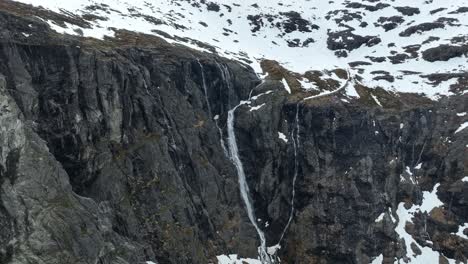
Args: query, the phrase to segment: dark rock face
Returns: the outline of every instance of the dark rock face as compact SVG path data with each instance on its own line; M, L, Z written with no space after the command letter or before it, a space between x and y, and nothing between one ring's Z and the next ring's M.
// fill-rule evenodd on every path
M427 61L433 62L434 61L446 61L452 58L463 56L464 54L468 54L468 45L461 46L449 45L440 45L440 46L432 48L427 49L422 52L422 57Z
M417 202L421 188L430 188L437 179L443 179L445 186L449 185L451 180L463 178L463 154L441 142L439 138L452 133L456 126L446 127L444 120L454 114L442 109L447 105L460 107L462 98L444 102L440 106L411 107L401 111L383 110L378 107L365 108L355 105L345 105L339 100L325 100L317 102L290 102L275 93L257 104L268 101L269 105L251 114L247 107L239 109L237 126L244 165L251 175L250 184L256 192L254 196L258 216L262 222L270 222L268 239L274 245L287 220L280 212L288 210L288 206L280 205L291 198L292 178L285 176L294 174L294 147L277 139L277 130L288 136L289 141L294 140L297 121L299 125L298 166L297 212L286 239L283 260L287 263L371 263L369 256L376 256L379 251L390 259L401 256L403 248L393 245L398 238L393 230L390 217L382 222L374 222L378 215L388 209L395 210L399 202L408 199ZM420 187L400 179L400 175L405 175L405 167L413 167L419 163L424 164L422 169L416 172L420 177ZM462 220L464 212L453 213L467 205L463 197L460 206L451 212ZM462 255L465 249L463 244L450 249ZM466 140L466 136L459 136L453 146ZM456 192L463 196L463 189Z
M416 14L419 14L420 12L419 8L415 7L403 6L401 7L395 7L396 10L402 14L406 16L412 16Z
M377 22L378 23L374 23L375 26L381 26L386 30L384 31L389 31L395 28L400 24L404 22L404 21L403 17L399 16L394 16L390 17L380 17Z
M89 43L70 38L55 38L52 32L44 29L43 38L35 43L21 43L14 37L19 18L0 13L2 41L0 45L1 105L2 142L0 170L2 207L0 205L1 237L0 243L2 263L36 263L40 255L45 255L48 263L111 263L140 263L146 260L156 260L160 263L208 263L217 253L234 251L255 253L255 245L254 236L238 196L237 177L219 142L219 131L213 119L214 115L224 113L242 98L247 98L250 90L258 81L252 71L245 67L231 62L151 40L154 48L118 45L122 48L104 47L105 43ZM23 22L39 26L38 22L32 20Z
M398 238L392 218L400 202L421 203L421 191L432 190L435 183L441 183L437 193L445 205L429 214L418 214L410 231L419 243L426 243L423 237L429 231L434 249L461 261L466 261L466 240L449 234L468 219L467 183L463 181L467 130L453 133L466 118L455 115L465 109L467 94L450 97L436 102L411 94L395 96L379 89L371 90L356 86L362 97L345 104L340 94L302 102L303 93L288 94L279 81L268 80L262 84L248 66L212 55L171 45L155 37L126 32L116 32L116 37L101 41L58 35L38 20L21 17L0 10L0 263L71 263L134 264L149 260L163 264L203 264L215 262L215 255L235 252L243 256L256 257L258 240L240 199L236 171L225 151L227 112L250 95L258 99L237 108L234 126L241 159L244 165L259 223L267 238L268 246L276 244L285 231L279 256L286 263L370 263L371 258L383 253L387 259L402 258L405 248ZM286 230L292 206L293 175L298 175L292 222ZM31 27L42 33L40 37L24 38L21 29ZM411 168L419 184L412 184L408 179L407 167ZM365 38L361 44L372 45L373 37ZM374 221L382 212L388 212L381 222ZM358 44L349 43L338 52ZM287 142L277 136L279 132L286 136ZM381 106L375 104L374 97L379 98Z
M445 24L440 22L426 22L428 23L423 23L413 26L408 27L406 30L402 31L399 35L403 37L407 37L413 35L411 34L419 33L432 30L438 28L444 28L445 26Z

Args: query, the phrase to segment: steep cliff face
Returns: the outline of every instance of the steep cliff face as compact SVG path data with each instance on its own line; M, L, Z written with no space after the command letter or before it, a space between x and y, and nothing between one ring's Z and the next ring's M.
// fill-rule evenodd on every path
M213 119L214 115L225 112L229 105L247 97L251 88L259 81L247 67L209 55L171 46L155 38L122 33L122 42L94 43L79 39L56 36L41 23L1 13L2 37L0 61L2 78L2 200L2 257L4 262L23 263L85 263L134 263L156 258L160 263L207 263L216 253L239 245L242 236L251 237L250 228L243 219L244 212L239 201L236 175L219 142L219 131ZM22 24L43 29L41 39L31 40L25 43L17 37ZM140 37L139 43L157 43L150 47L127 45L123 41ZM224 75L236 72L227 82ZM251 238L251 248L255 250L255 241Z
M379 254L387 264L410 257L425 248L440 254L441 264L447 258L467 262L468 241L458 229L468 221L468 184L465 180L467 131L458 129L466 119L467 94L463 93L436 101L409 94L385 94L380 105L366 97L366 89L361 86L361 99L351 99L340 93L309 99L305 92L295 91L291 94L284 89L285 83L271 78L261 82L249 67L217 56L169 44L159 38L118 30L116 37L102 41L56 34L38 19L26 18L4 7L0 12L0 263L173 263L215 263L217 255L232 253L255 258L260 242L239 193L238 174L229 151L227 122L229 110L237 106L232 124L259 228L265 233L267 246L281 245L278 255L284 263L370 263ZM404 230L418 243L403 242L399 227L405 210L400 203L421 204L425 195L435 190L443 205L426 213L416 213ZM26 28L35 28L36 36L26 38L22 32Z
M440 251L442 256L466 262L467 239L453 235L466 220L466 204L467 184L462 180L466 166L466 132L455 132L464 118L455 115L466 108L466 96L447 98L436 103L427 102L414 105L414 98L400 98L401 106L397 109L375 106L366 106L364 101L344 102L338 96L308 100L286 99L283 92L263 99L267 105L252 112L246 108L238 116L239 145L244 146L242 153L246 170L250 172L258 216L262 221L270 223L266 239L274 244L281 239L282 230L287 224L294 183L294 176L297 172L294 217L284 239L283 258L284 263L371 263L371 257L382 254L386 263L393 263L394 259L412 255L400 239L401 235L395 229L398 220L404 221L400 203L415 204L428 203L427 191L435 191L444 204L441 208L431 209L442 204L433 204L425 214L417 214L413 224L406 228L421 245ZM286 136L287 142L278 138L278 131Z

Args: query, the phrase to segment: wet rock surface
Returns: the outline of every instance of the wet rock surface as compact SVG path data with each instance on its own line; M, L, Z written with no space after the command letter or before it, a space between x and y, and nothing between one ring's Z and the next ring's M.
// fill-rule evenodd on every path
M275 245L285 231L279 254L284 263L370 263L373 257L383 254L385 259L402 258L405 249L395 231L397 207L402 202L421 203L422 191L432 190L436 183L441 183L437 193L444 205L430 212L416 215L411 228L407 228L419 245L410 245L415 251L426 244L426 232L431 236L432 248L453 259L467 261L467 240L451 233L468 220L467 182L463 182L466 159L467 129L454 133L468 117L456 115L466 110L467 93L435 101L413 94L392 94L387 91L356 86L360 98L344 102L341 93L304 101L305 94L297 88L290 95L279 80L269 79L262 84L249 67L220 57L169 44L159 38L122 31L104 41L60 35L52 31L40 20L18 16L6 11L0 13L0 263L143 263L148 260L158 263L214 263L216 255L230 253L256 257L258 240L240 199L236 171L225 151L227 112L250 95L256 98L251 104L238 107L234 125L241 159L244 165L259 223L266 235L268 246ZM285 230L290 215L294 171L297 175L295 207L291 225ZM24 38L23 30L31 27L42 33L40 37ZM350 43L340 49L372 43L367 37L361 44ZM390 81L385 72L375 72ZM279 131L286 136L286 141L278 137ZM413 176L418 179L417 185L409 180ZM384 212L381 222L375 220ZM353 4L357 8L370 8Z

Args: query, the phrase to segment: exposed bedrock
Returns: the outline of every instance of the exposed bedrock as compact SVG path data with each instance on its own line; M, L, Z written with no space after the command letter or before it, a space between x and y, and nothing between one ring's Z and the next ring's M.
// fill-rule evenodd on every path
M279 254L284 263L369 263L373 257L383 254L385 259L402 258L405 248L395 232L396 222L391 221L400 202L421 203L422 191L431 190L436 183L441 183L437 193L446 206L426 215L429 231L420 228L422 221L417 220L410 232L421 244L423 232L430 232L434 249L451 258L466 261L466 239L451 236L454 228L468 221L467 182L462 182L466 160L467 129L454 133L468 117L455 114L466 110L467 93L434 102L416 95L400 95L397 99L383 96L382 102L386 107L378 106L366 96L344 103L340 94L303 101L304 95L301 91L286 92L281 82L271 80L261 83L250 67L216 56L169 44L158 38L122 31L116 32L116 37L103 41L60 35L51 31L39 20L20 17L0 11L0 263L42 264L67 263L143 263L148 260L162 264L216 263L216 255L234 253L249 257L257 257L258 236L249 220L240 196L236 170L226 152L226 120L228 111L252 95L252 104L238 107L234 125L240 157L244 167L259 225L266 235L267 246L275 246L284 230L285 234ZM21 32L23 27L32 27L42 33L41 38L33 37L25 39ZM290 227L285 230L291 211L293 178L297 171L293 216ZM411 182L409 171L418 179L417 185ZM378 216L390 210L381 221L375 221Z

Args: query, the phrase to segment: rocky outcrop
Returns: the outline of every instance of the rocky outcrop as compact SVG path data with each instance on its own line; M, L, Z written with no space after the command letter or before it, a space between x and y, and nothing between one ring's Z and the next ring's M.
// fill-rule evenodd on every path
M160 263L206 263L219 252L236 251L255 252L255 241L238 196L237 177L219 142L219 131L212 117L224 112L242 98L247 98L250 90L258 81L249 68L223 59L170 45L156 38L121 31L115 39L104 42L56 35L39 21L1 13L0 72L2 76L2 134L1 193L2 209L1 258L3 263L137 263L155 259ZM41 38L21 40L20 28L24 25L42 30Z
M424 60L432 62L437 61L446 61L453 58L460 57L461 57L468 54L468 45L441 45L439 46L427 49L422 52L422 56Z
M156 37L118 30L115 37L104 41L60 35L52 31L40 20L2 9L0 21L0 263L145 263L214 263L216 255L230 253L256 258L259 243L256 231L250 222L239 193L237 172L229 157L226 124L227 112L249 97L251 101L237 107L234 125L240 159L244 168L259 226L266 236L267 246L282 244L278 254L284 263L367 263L382 253L385 259L404 258L406 248L395 231L397 208L402 202L421 204L423 191L432 190L436 183L441 184L436 192L445 205L431 212L417 215L409 231L420 245L410 245L415 250L426 245L450 258L466 261L466 239L453 235L454 229L467 221L467 183L463 181L467 130L456 131L467 118L455 114L465 111L466 93L435 101L413 94L395 94L377 89L369 89L351 80L361 98L351 99L338 91L307 99L311 95L293 85L293 75L272 62L262 66L277 72L262 83L248 66L213 55L170 44ZM32 29L40 33L25 38L24 29ZM335 73L342 79L352 79L344 70ZM291 94L284 89L283 84L291 83ZM431 236L432 246L426 242L426 232ZM371 39L366 39L362 44L370 45Z
M327 47L331 50L337 50L344 49L350 51L358 48L364 45L371 47L381 42L381 39L376 36L362 36L354 34L351 30L343 30L345 31L331 32L328 33L327 43Z

